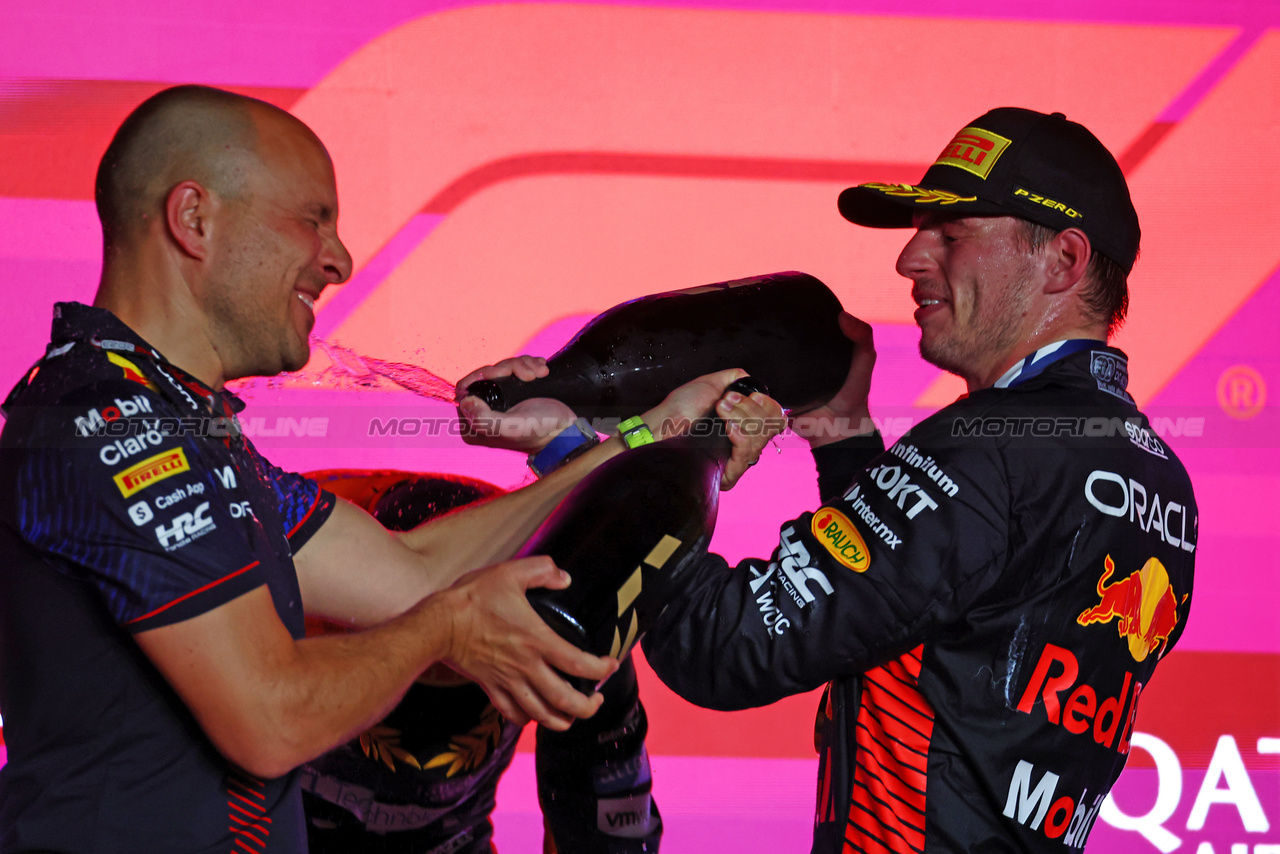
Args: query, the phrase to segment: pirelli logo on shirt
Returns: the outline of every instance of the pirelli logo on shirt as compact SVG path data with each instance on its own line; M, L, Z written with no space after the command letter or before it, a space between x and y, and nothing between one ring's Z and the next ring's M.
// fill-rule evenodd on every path
M811 532L839 563L856 572L865 572L869 567L870 557L865 541L849 518L838 510L828 507L823 507L813 514L811 522Z
M114 480L122 495L126 498L149 486L181 472L190 471L190 467L182 448L177 448L150 457L113 476Z

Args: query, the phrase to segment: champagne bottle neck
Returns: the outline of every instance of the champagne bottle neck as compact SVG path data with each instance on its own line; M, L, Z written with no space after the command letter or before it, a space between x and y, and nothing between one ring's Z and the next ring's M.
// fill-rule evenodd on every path
M493 411L506 411L520 402L535 397L546 397L570 401L600 396L601 372L598 363L586 353L562 350L548 360L549 375L525 383L513 376L477 381L468 386L467 393L478 397Z

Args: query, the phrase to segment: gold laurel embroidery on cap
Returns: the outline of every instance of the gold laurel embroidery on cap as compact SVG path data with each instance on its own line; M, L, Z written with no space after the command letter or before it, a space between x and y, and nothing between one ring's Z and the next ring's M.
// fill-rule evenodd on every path
M959 202L970 202L978 200L976 196L963 196L944 190L932 190L907 184L868 183L860 186L891 196L901 198L913 198L917 203L924 204L936 203L940 205L947 205Z

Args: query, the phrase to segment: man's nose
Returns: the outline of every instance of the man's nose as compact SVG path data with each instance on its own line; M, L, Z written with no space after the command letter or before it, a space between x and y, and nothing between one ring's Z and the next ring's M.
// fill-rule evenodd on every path
M915 232L900 252L895 267L899 275L908 278L913 278L926 270L931 260L929 239L925 230L921 229Z
M340 284L346 281L352 273L353 261L347 249L338 236L335 230L332 236L326 240L325 253L321 260L325 270L328 281L333 284Z

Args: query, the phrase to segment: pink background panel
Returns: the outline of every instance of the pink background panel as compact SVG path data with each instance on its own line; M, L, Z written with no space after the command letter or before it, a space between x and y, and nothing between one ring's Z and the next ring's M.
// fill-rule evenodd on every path
M169 81L234 86L290 108L318 129L337 162L345 236L360 266L352 282L322 299L317 330L368 355L420 363L449 378L515 352L551 352L589 315L636 294L796 267L819 275L876 328L880 358L872 405L891 438L958 393L957 383L918 359L905 284L891 270L903 233L852 230L834 214L835 193L858 180L914 180L958 126L992 106L1009 103L1061 110L1091 126L1122 159L1144 222L1144 253L1133 275L1133 316L1118 342L1132 353L1134 389L1193 473L1201 512L1196 608L1181 646L1146 692L1139 727L1168 743L1181 765L1173 777L1138 750L1116 794L1125 814L1153 813L1142 832L1099 821L1090 851L1154 851L1163 826L1185 851L1260 851L1280 843L1277 763L1265 739L1280 736L1280 594L1276 593L1277 390L1280 188L1271 152L1280 122L1280 3L880 2L549 4L243 2L196 8L67 0L0 7L0 254L8 284L0 377L11 382L39 355L53 300L92 297L100 246L88 183L110 131L133 104ZM663 851L744 850L805 851L812 804L811 695L731 716L694 709L673 696L642 666L658 795L669 827ZM247 419L274 460L300 470L341 466L457 471L512 487L528 477L520 458L437 437L370 437L371 418L451 419L453 410L382 382L372 390L336 376L320 355L302 376L247 384ZM812 465L802 442L784 436L740 488L726 495L714 546L732 559L769 550L779 522L813 505ZM522 752L501 791L498 827L503 854L540 850L530 757ZM1218 399L1223 373L1244 368L1271 390L1273 403L1242 419ZM1236 736L1243 772L1202 796L1201 781L1222 735ZM1201 829L1187 826L1197 796L1215 800ZM325 421L324 435L297 437L286 426ZM1252 796L1270 824L1246 826Z

